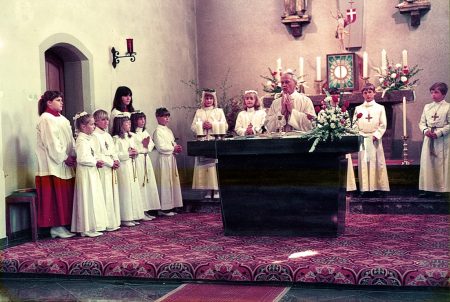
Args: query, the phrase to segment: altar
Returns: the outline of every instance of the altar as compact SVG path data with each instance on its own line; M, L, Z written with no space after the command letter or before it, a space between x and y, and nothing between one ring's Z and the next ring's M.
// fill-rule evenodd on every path
M292 236L336 236L345 230L345 184L347 163L343 155L359 150L359 136L344 136L342 140L326 143L320 142L313 153L308 152L313 142L297 135L271 138L266 137L236 138L223 140L201 141L191 141L187 143L188 156L203 156L218 159L218 176L221 200L222 219L225 235L269 235Z

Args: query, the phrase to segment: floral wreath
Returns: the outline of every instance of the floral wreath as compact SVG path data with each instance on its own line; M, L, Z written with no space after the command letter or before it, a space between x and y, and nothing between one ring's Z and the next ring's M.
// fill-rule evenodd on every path
M88 115L88 113L84 111L76 114L75 115L73 118L74 122L75 121L84 116Z

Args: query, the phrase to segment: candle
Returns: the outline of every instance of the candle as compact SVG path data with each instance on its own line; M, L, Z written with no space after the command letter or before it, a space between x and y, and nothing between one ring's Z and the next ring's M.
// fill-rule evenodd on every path
M218 134L226 134L225 123L226 122L222 122L222 121L218 123Z
M131 54L132 52L133 54L133 39L129 38L126 39L127 48L127 52Z
M407 57L407 50L403 50L402 53L402 61L403 67L404 67L408 66Z
M403 136L405 137L407 136L406 121L406 99L407 98L403 97Z
M386 49L382 49L381 54L381 69L382 75L385 75L386 74L387 64L387 54L385 50Z
M218 134L219 134L219 125L217 121L213 121L212 124L212 133L213 135Z
M363 78L368 78L368 56L367 52L364 51L363 56Z
M199 120L198 118L198 120L195 125L196 135L200 136L203 135L204 135L203 128L203 123L200 118Z
M299 72L300 80L303 80L304 72L304 59L305 58L301 57L299 59Z
M316 79L317 81L321 81L321 57L319 56L317 57L316 58Z
M277 73L276 77L278 81L280 81L282 68L281 63L281 58L279 58L276 60L277 68Z

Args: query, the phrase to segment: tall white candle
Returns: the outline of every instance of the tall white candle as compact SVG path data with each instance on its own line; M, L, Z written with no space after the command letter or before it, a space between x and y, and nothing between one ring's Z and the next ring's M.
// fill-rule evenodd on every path
M407 137L406 121L406 99L407 98L403 97L403 136Z
M203 129L203 123L199 118L195 125L196 133L196 135L202 135L204 134Z
M215 134L219 134L219 125L217 121L213 121L212 124L212 132L213 136Z
M384 76L386 74L387 64L387 54L385 50L386 49L382 49L381 54L381 71Z
M225 122L221 121L218 124L218 134L226 134L226 131Z
M363 78L368 78L368 56L367 52L364 51L363 56Z
M304 72L304 59L305 58L301 57L299 59L299 75L301 80L303 80Z
M281 58L279 58L276 60L277 68L276 73L277 71L277 73L276 77L279 82L280 80L280 74L282 70L281 62Z
M318 56L316 58L316 79L317 81L321 81L322 80L321 77L321 58L322 57Z
M407 57L407 50L403 50L402 53L402 63L404 67L407 66L408 66Z

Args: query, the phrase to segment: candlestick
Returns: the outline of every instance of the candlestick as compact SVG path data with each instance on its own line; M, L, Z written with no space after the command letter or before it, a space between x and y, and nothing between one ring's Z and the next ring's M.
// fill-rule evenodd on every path
M403 160L401 164L404 165L410 165L411 162L408 159L408 148L407 144L408 136L402 136L403 144Z
M384 76L386 74L387 64L387 54L385 50L386 49L382 49L381 54L381 71Z
M363 78L367 78L368 76L368 56L367 52L364 51L363 56Z
M402 53L402 61L403 67L408 66L407 57L407 50L403 50Z
M314 85L316 93L316 94L320 94L318 95L322 94L322 80L316 80L314 81Z
M403 136L405 137L407 136L406 121L406 99L407 98L403 97L403 103L402 107L403 111L402 114L403 112Z
M316 81L322 81L321 76L321 57L319 56L317 57L316 58Z

